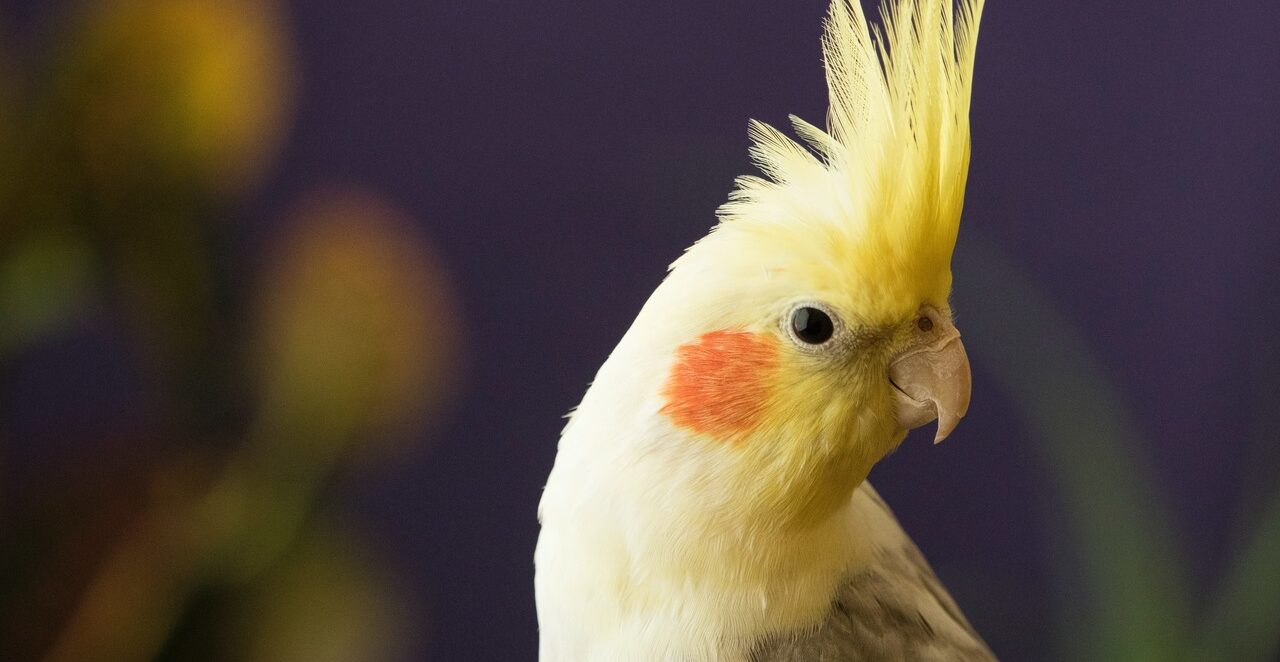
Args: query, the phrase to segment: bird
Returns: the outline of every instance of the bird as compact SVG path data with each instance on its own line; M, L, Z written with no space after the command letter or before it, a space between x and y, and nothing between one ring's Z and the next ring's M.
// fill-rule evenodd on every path
M749 123L750 155L760 174L738 177L710 232L677 257L567 419L537 510L541 528L533 558L540 661L643 660L762 662L812 660L992 660L993 654L866 478L874 465L901 444L909 431L937 421L935 443L950 435L969 408L971 368L953 316L951 267L970 162L970 106L977 36L984 0L884 0L878 24L870 21L858 0L833 0L823 21L822 50L829 100L825 129L791 115L793 135L754 119Z

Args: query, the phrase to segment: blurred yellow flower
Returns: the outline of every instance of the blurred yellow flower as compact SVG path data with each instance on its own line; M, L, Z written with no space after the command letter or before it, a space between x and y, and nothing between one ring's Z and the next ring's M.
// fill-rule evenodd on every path
M92 186L111 196L142 186L145 191L192 185L205 193L226 194L241 191L264 171L281 142L286 113L292 102L292 60L287 32L273 2L242 0L109 0L90 9L62 47L62 61L56 69L54 104L69 116L72 147Z
M413 226L396 210L371 194L349 191L321 193L302 204L261 280L261 319L259 361L265 392L268 427L302 433L307 440L333 439L370 428L385 432L420 419L437 405L448 384L456 346L452 293L438 259Z

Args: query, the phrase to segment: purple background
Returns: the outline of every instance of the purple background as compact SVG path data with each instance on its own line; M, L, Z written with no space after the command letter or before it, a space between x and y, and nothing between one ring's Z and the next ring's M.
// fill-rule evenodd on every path
M443 254L463 301L456 323L467 337L466 376L446 422L430 430L423 451L394 466L348 478L342 496L348 516L362 522L393 568L427 605L427 659L532 660L537 647L530 558L537 533L535 510L562 420L673 258L709 228L734 176L748 171L745 128L749 116L782 125L788 112L821 123L826 101L818 41L826 1L593 3L553 1L456 2L307 0L289 3L301 68L301 101L283 158L247 217L271 219L319 181L355 182L375 188L418 218ZM1239 517L1276 482L1276 455L1247 459L1245 440L1255 423L1273 415L1280 302L1280 199L1274 173L1280 151L1280 4L1258 0L1212 6L1161 2L997 2L990 2L982 25L973 106L973 163L959 253L977 237L1007 254L1083 331L1137 418L1140 450L1150 457L1198 589L1213 587L1230 555ZM1044 659L1054 625L1049 557L1063 536L1052 523L1061 515L1040 460L1012 404L977 364L972 414L948 443L934 449L918 433L872 477L995 651L1008 659ZM60 380L111 406L111 375L77 378L84 364L73 358ZM242 227L250 245L266 236L270 227L255 219ZM9 1L12 15L33 17L32 3ZM962 331L966 282L956 282Z

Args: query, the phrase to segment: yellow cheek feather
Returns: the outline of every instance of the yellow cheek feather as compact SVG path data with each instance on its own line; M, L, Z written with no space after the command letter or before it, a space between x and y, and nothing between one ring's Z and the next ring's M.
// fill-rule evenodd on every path
M786 348L782 340L770 333L722 330L709 332L677 348L674 362L661 391L664 403L660 411L675 425L727 452L712 481L726 486L726 492L739 495L731 506L757 525L813 526L842 506L873 465L901 436L895 436L886 388L876 388L874 378L846 365L834 370L818 367Z
M675 363L662 391L665 404L661 411L679 427L731 443L739 442L758 425L768 403L778 363L778 341L771 335L734 331L713 331L677 348Z

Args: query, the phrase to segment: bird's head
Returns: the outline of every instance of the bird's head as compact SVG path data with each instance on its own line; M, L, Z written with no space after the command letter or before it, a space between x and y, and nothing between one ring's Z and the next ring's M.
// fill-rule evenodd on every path
M675 263L669 276L642 315L661 323L666 355L659 393L659 414L693 444L729 459L728 479L749 483L751 493L781 519L799 522L831 512L910 429L938 420L937 442L950 434L969 406L970 368L949 305L952 282L950 263L958 227L969 158L969 101L975 37L982 0L969 0L953 11L951 0L905 0L886 11L883 37L873 36L857 1L835 0L825 29L824 49L831 104L826 131L792 117L806 147L766 125L752 122L753 158L766 176L741 178L716 228Z

